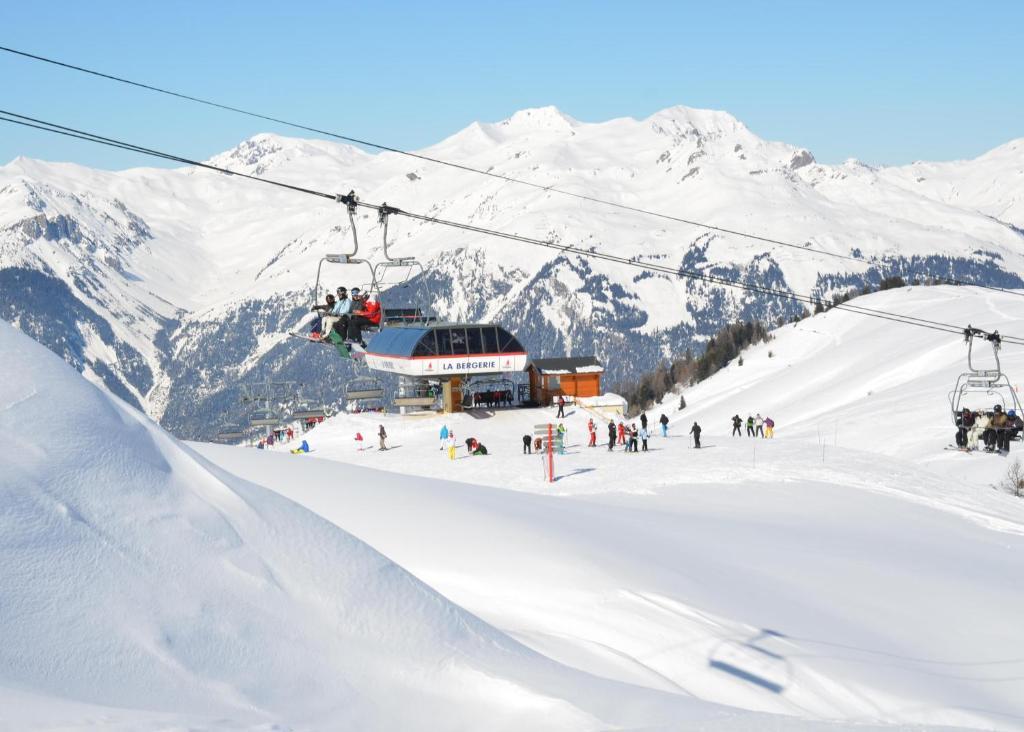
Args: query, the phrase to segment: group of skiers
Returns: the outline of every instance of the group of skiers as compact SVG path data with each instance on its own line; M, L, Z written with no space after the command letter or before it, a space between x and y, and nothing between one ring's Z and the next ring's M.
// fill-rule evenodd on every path
M257 444L257 449L264 449L267 447L271 447L276 443L290 442L294 437L294 430L290 427L285 428L280 428L272 430L269 434L261 438Z
M512 406L513 402L513 392L508 388L503 390L489 390L477 392L473 395L473 406L478 407L483 406L489 408L504 406Z
M454 431L449 429L447 425L443 425L439 434L442 452L446 450L450 460L456 460L457 441ZM487 448L474 437L469 437L464 441L469 455L483 456L488 454Z
M964 451L977 450L980 441L984 446L984 452L997 452L1004 455L1008 454L1010 441L1018 438L1024 428L1024 421L1014 408L1004 412L1002 404L996 404L991 411L973 411L965 407L956 417L957 432L955 438L957 447Z
M336 291L337 296L327 293L325 304L312 306L311 311L318 314L311 328L311 338L328 341L333 330L348 342L357 344L365 348L366 344L362 336L363 329L380 327L381 309L379 302L370 298L369 293L362 293L358 287L353 287L350 292L344 287L338 287Z
M634 422L629 425L620 420L617 425L614 420L610 420L607 427L608 437L608 450L613 451L616 445L625 445L625 452L648 451L648 444L651 434L648 428L649 420L645 412L640 415L640 427ZM597 447L597 425L591 417L588 421L588 432L589 436L588 447ZM661 414L658 421L662 437L668 437L669 420L666 414ZM689 433L694 437L694 446L700 448L700 426L695 422Z
M388 437L387 433L383 425L381 424L378 431L379 446L378 451L384 451L388 449L386 442ZM356 432L354 438L357 451L361 451L365 449L363 444L364 438L360 432Z
M768 417L763 417L758 413L754 416L748 415L746 422L746 433L748 437L760 437L768 439L773 438L775 424L772 418ZM745 421L737 414L732 417L732 436L742 436L742 427Z

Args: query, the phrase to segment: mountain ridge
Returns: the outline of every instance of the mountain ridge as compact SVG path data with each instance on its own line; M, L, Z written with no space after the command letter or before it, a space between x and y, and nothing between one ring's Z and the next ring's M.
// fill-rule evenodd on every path
M806 148L761 139L730 113L677 106L638 119L580 122L552 107L523 110L498 123L474 123L418 153L530 182L541 188L516 185L388 152L371 154L344 143L260 133L209 159L237 171L331 192L355 190L361 199L423 214L744 281L752 285L824 297L889 276L953 278L1006 287L1024 287L1024 174L1024 150L1013 141L969 162L933 164L922 183L922 168L819 164ZM0 312L72 361L187 437L208 434L213 422L234 408L229 384L261 375L311 380L330 364L285 337L308 309L317 262L323 254L351 248L351 231L342 206L207 170L138 168L113 172L20 159L0 168L0 278L10 285L0 297ZM606 361L613 380L701 342L724 323L739 318L786 319L801 312L800 304L534 248L392 216L388 232L392 253L422 259L437 314L452 319L488 318L519 329L522 341L538 356L591 351ZM356 215L361 255L380 258L382 231L374 215L361 211ZM111 335L81 335L66 349L46 323L77 331L75 323L93 319L108 323ZM785 247L672 221L677 216L798 245ZM366 285L366 270L328 268L327 284ZM544 186L668 215L650 216L558 194ZM52 303L22 292L33 270L52 291ZM146 365L151 376L131 375L113 348ZM347 377L342 364L334 389Z

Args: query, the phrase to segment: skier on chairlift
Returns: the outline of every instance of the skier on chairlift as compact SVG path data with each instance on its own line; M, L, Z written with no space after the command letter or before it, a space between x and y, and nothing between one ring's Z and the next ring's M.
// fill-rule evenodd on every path
M334 294L328 293L325 298L326 303L322 305L315 305L311 308L311 312L318 313L312 324L310 333L311 337L318 338L322 330L322 325L323 317L331 311L336 306L336 300Z
M348 339L354 343L358 343L360 347L366 348L366 344L362 337L362 329L368 327L379 327L381 316L380 304L375 300L371 300L368 295L360 295L358 288L353 288L354 310L349 322L349 328ZM358 301L354 300L358 296Z
M322 341L328 341L332 330L336 328L342 333L346 332L352 305L352 301L348 297L346 287L338 287L336 291L337 297L334 306L322 317L322 326L320 332Z

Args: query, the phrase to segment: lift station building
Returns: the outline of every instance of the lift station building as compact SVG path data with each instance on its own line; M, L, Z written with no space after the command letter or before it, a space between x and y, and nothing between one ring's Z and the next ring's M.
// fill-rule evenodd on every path
M432 323L384 328L370 343L364 356L368 369L399 375L400 379L398 396L392 401L399 407L424 407L434 403L433 387L439 385L442 392L443 410L447 412L462 411L462 383L470 376L519 372L526 370L528 355L518 339L503 327L493 324L465 323Z

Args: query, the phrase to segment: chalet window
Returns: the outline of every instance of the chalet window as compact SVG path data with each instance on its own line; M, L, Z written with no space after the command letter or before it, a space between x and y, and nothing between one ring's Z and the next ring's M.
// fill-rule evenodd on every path
M561 388L559 375L547 375L547 388L551 390L555 390Z

